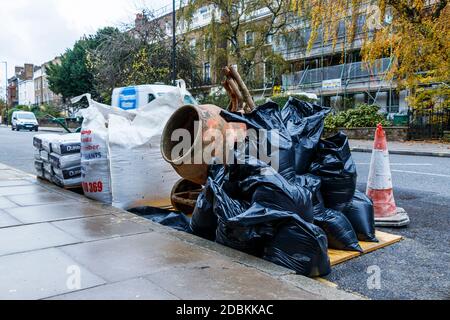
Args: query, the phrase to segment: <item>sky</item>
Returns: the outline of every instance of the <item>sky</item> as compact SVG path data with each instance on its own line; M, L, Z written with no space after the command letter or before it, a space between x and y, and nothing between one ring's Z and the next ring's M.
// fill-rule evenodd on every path
M0 0L0 88L0 94L3 93L5 78L5 65L3 61L8 61L8 77L13 76L14 66L29 63L40 65L63 53L68 48L72 47L75 41L86 34L94 34L98 28L109 26L122 26L132 22L136 13L143 7L155 9L171 4L172 0Z

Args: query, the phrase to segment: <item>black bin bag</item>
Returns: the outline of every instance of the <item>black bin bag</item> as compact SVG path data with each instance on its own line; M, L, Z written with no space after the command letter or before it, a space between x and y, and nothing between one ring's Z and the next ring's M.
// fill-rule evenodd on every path
M208 182L214 195L215 195L213 209L218 219L216 234L216 242L229 247L257 256L262 249L261 237L256 227L250 226L243 226L238 223L232 224L230 220L235 219L239 222L239 217L249 208L249 204L239 200L231 198L223 188L223 187L209 177Z
M276 235L269 243L265 249L264 259L285 267L295 271L299 274L304 276L313 277L325 276L331 273L331 268L328 253L328 248L327 237L322 229L312 224L307 223L301 219L296 217L285 221L279 226Z
M199 196L196 203L196 206L193 213L190 226L194 234L200 237L208 240L215 241L217 225L217 218L214 212L213 208L214 200L214 195L212 191L209 182L205 187L205 188Z
M300 217L307 222L313 223L314 219L312 200L312 193L306 188L299 184L289 182L285 179L271 167L264 163L254 159L252 164L234 166L233 172L230 173L233 178L239 181L238 188L242 197L260 205L271 209L296 213Z
M372 200L363 193L357 190L352 201L347 206L343 212L348 219L352 225L360 241L373 242L377 242L375 226L374 209Z
M362 249L359 244L357 236L349 220L340 212L325 208L325 205L320 191L321 187L321 179L308 173L307 175L297 176L296 180L298 184L303 186L311 191L313 195L314 215L314 223L326 232L330 248L341 250L345 250L362 252Z
M191 220L190 227L193 233L194 234L200 237L211 241L215 241L217 228L218 224L217 217L214 212L214 201L215 195L211 187L210 180L208 180L203 191L200 194L197 200ZM218 183L222 184L225 177L225 167L220 165L210 165L208 175L212 177Z
M256 145L255 148L260 152L265 149L265 154L273 160L271 164L287 181L292 182L295 180L295 149L290 135L283 122L279 106L272 101L256 108L253 112L247 114L233 113L226 111L222 111L221 115L227 122L234 122L245 123L249 129L254 129L257 136L251 145ZM247 148L251 144L247 143ZM272 153L272 149L277 151Z
M296 185L303 187L307 189L311 192L312 196L313 210L313 216L320 214L324 209L325 211L325 206L323 198L320 190L321 188L321 179L318 177L311 174L307 174L303 175L297 175L296 180Z
M319 142L324 130L324 122L325 118L331 109L313 104L291 97L281 112L283 121L292 139L295 149L295 168L297 176L307 173L310 166L315 156Z
M355 193L357 180L357 175L356 166L352 158L348 138L344 133L341 132L336 135L320 142L316 158L312 164L309 172L321 178L322 183L321 188L321 192L325 203L325 207L338 211L343 211L348 203L351 201Z
M175 212L158 208L150 207L139 207L128 210L133 213L154 222L171 228L183 232L192 233L190 227L190 223L189 218L180 212Z
M330 209L326 209L320 213L315 215L315 225L319 226L327 235L329 248L340 250L351 251L363 252L362 248L360 247L358 239L356 234L350 222L343 213Z

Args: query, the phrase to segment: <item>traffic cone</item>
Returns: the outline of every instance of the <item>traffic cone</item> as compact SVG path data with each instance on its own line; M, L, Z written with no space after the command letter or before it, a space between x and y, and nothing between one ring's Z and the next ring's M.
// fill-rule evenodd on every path
M401 227L409 225L410 221L409 217L405 210L401 208L397 208L394 197L392 176L390 167L389 154L387 144L386 134L381 124L379 124L376 129L374 148L370 168L367 189L367 196L372 199L374 204L375 218L375 225L378 227Z

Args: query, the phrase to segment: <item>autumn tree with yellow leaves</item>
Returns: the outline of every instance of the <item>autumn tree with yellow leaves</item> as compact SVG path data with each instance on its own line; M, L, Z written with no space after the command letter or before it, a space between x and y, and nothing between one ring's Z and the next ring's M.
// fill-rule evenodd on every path
M184 22L189 30L192 25L192 20L196 11L206 6L212 6L219 10L212 13L212 21L202 31L208 42L206 50L208 57L213 59L217 71L224 67L223 63L229 63L236 64L241 75L251 88L255 80L252 75L258 65L265 64L273 69L274 74L280 75L287 70L288 66L281 56L273 52L271 41L277 36L286 32L289 21L288 14L291 9L289 1L282 0L187 0L185 6L180 7L178 18ZM246 36L247 32L251 34L251 42Z
M310 24L312 31L308 46L310 50L319 33L323 33L324 41L332 40L335 45L338 37L338 26L341 21L345 21L347 33L347 46L351 47L354 39L358 16L366 14L366 36L362 51L363 60L373 63L377 59L387 57L393 57L393 64L389 72L388 77L397 81L399 89L408 89L410 93L409 102L411 106L419 108L444 107L448 109L450 92L450 66L449 62L450 54L450 6L446 0L292 0L291 5L293 10Z

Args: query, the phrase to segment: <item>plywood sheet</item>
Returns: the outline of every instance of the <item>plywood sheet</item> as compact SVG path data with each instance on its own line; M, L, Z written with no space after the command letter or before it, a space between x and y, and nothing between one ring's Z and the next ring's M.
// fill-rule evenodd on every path
M358 257L386 247L401 241L403 238L400 236L395 235L379 231L377 231L376 237L381 241L378 243L360 242L360 244L365 253L361 253L349 251L343 251L339 250L329 249L329 255L332 267L334 266L348 261Z

